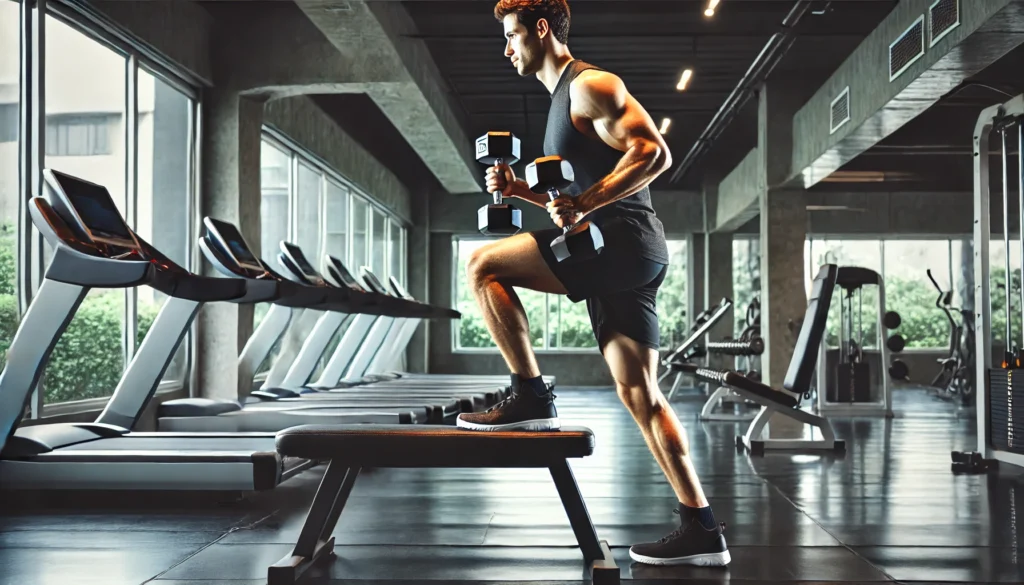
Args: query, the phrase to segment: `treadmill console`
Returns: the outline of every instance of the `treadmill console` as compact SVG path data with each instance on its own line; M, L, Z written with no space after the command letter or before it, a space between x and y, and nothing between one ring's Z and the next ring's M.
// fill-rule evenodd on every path
M281 262L286 268L293 272L297 271L296 276L300 277L308 284L315 286L325 286L329 285L310 263L301 249L295 245L285 241L280 241L281 255L291 262Z
M45 182L54 196L51 205L66 221L73 232L84 240L139 251L140 246L105 187L50 169L44 169L43 175Z
M208 217L205 217L204 222L209 237L208 240L216 244L219 250L226 259L232 262L239 268L249 271L253 271L262 274L266 272L265 267L255 255L239 231L233 224Z
M369 288L375 292L386 295L391 295L368 266L363 266L361 269L363 279L367 284Z
M395 296L402 298L411 299L413 298L407 291L398 281L394 276L389 276L389 283L392 290Z
M353 276L341 260L331 255L325 255L325 262L328 269L336 274L341 283L351 288L362 291L366 290L364 286Z

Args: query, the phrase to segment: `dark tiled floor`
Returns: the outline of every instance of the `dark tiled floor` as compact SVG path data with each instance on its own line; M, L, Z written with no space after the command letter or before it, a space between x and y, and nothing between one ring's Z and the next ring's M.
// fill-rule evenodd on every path
M718 518L726 522L733 562L728 569L656 568L632 564L627 550L630 543L659 537L674 528L674 497L631 421L610 390L562 389L558 397L564 424L583 424L596 431L596 455L571 463L599 535L610 542L623 579L654 584L672 580L699 583L865 583L889 581L963 583L1024 582L1024 480L1017 470L1005 469L1000 476L954 476L949 470L949 451L974 448L973 417L918 391L900 391L895 400L897 419L835 420L836 432L849 443L845 458L779 454L757 459L736 452L733 439L743 424L698 422L699 399L681 396L675 406L690 433L694 457ZM374 470L361 475L336 532L338 558L312 573L309 584L387 581L394 585L427 581L579 583L584 572L574 538L548 473L542 470ZM78 583L176 585L265 583L266 566L289 552L322 471L317 469L273 491L239 502L187 505L151 495L114 509L82 504L71 494L43 509L5 504L0 521L0 584L41 585Z

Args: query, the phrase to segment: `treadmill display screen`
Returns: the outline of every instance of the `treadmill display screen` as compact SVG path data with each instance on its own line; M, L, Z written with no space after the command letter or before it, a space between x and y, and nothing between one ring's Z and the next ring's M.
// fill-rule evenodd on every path
M105 187L55 171L50 170L67 201L81 220L83 226L96 241L134 248L136 244L131 232Z
M321 280L321 276L312 266L300 248L287 242L281 242L281 246L283 251L293 262L297 269L301 272L304 277L313 282L317 282Z
M363 278L372 289L376 292L387 295L389 293L369 267L364 266L362 269Z
M348 270L344 263L332 256L328 256L328 259L332 266L340 277L344 284L361 288L362 287L352 274Z
M211 233L220 245L224 252L241 267L249 270L264 271L262 263L258 260L236 227L232 224L211 218L206 218L206 223Z

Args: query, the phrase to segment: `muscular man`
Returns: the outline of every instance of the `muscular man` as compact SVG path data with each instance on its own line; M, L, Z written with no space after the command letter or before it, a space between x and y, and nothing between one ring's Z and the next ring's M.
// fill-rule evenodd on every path
M553 393L544 383L530 341L527 318L515 288L567 295L572 302L586 301L596 340L612 374L619 397L634 418L647 444L677 495L682 526L657 542L634 545L629 552L636 562L661 565L680 564L723 566L731 560L720 526L715 520L691 462L686 433L655 381L660 343L655 301L669 261L662 223L655 216L648 185L671 165L670 152L651 118L617 76L573 58L567 45L571 15L566 0L500 0L493 11L506 35L505 55L521 76L534 75L552 95L544 143L544 155L560 155L572 164L576 176L571 195L548 202L546 195L533 194L507 165L487 169L486 188L548 208L556 228L513 236L482 247L470 259L468 269L470 283L489 330L512 372L513 396L485 413L459 415L458 427L477 430L546 430L559 428ZM549 245L565 226L585 218L601 228L606 243L603 253L592 260L557 262Z

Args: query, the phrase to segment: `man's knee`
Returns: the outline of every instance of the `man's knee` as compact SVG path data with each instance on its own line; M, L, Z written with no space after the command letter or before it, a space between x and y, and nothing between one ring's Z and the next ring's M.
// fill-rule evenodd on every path
M666 407L667 403L662 393L656 384L651 384L645 381L634 383L616 383L617 394L622 402L633 412L639 414L652 414Z
M492 254L488 246L483 246L473 251L470 256L467 265L467 276L469 281L475 285L479 285L495 277L491 260Z

